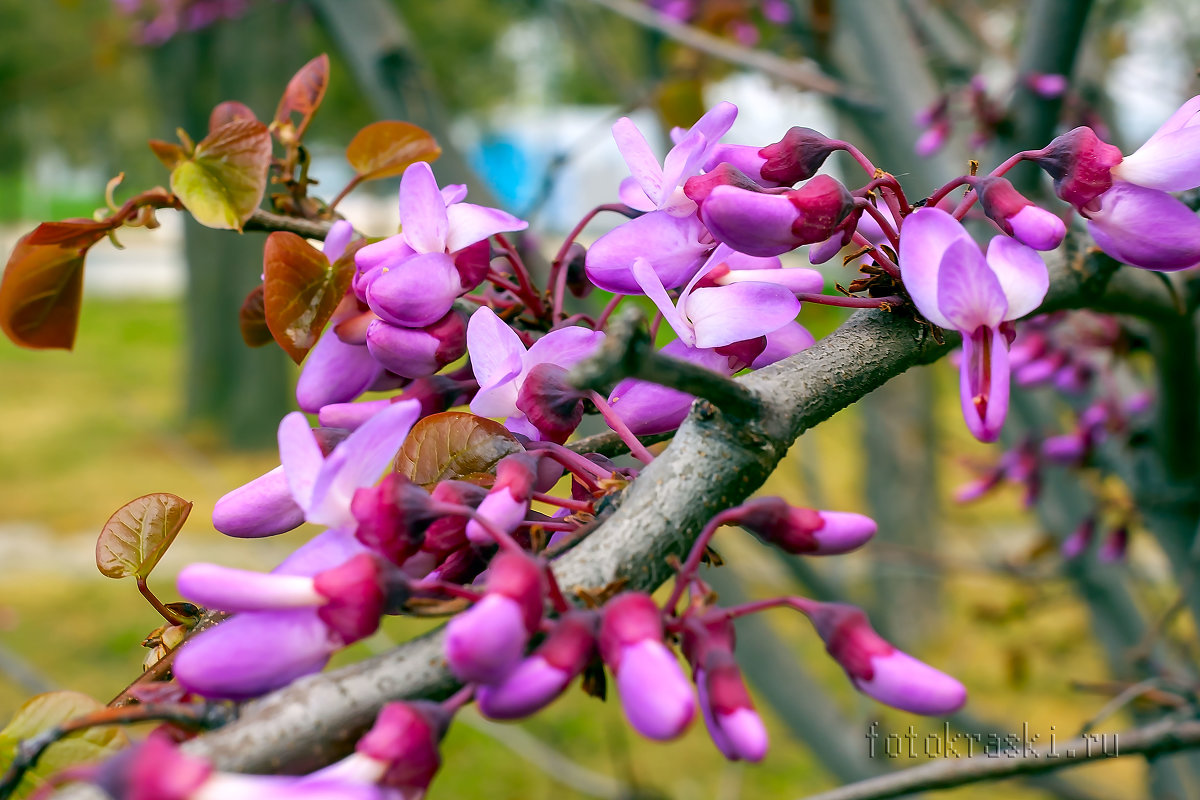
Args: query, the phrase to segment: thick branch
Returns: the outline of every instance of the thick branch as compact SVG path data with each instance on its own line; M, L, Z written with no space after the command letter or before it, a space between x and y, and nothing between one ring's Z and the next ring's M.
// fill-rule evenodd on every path
M324 240L332 226L332 221L312 220L278 214L261 209L257 209L244 225L244 231L263 231L267 232L282 231L292 232L307 238Z
M1020 751L987 754L941 761L866 780L824 793L809 796L804 800L882 800L917 792L957 787L977 782L1044 773L1117 756L1139 755L1152 756L1200 746L1200 721L1188 720L1182 721L1164 720L1154 724L1120 733L1096 734L1055 745L1050 748L1030 748Z

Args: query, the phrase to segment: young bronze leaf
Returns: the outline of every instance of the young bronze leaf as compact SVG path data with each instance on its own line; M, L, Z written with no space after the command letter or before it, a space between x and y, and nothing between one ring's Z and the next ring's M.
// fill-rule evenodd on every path
M125 733L113 725L83 729L64 736L45 750L35 765L26 772L12 797L25 798L30 796L46 783L49 777L71 766L98 761L128 746L129 741ZM35 696L21 706L0 734L0 764L9 765L16 755L20 742L29 739L75 718L104 709L103 705L89 696L74 691L57 691Z
M19 240L8 261L0 286L0 328L17 345L30 348L72 348L77 330L81 299L84 261L88 248L105 235L103 230L72 238L65 244L36 245L29 243L35 232L27 234Z
M497 422L465 412L449 411L428 416L415 424L396 457L395 469L415 483L430 489L440 480L463 478L491 471L499 460L505 456L524 449L511 433Z
M346 155L349 162L363 180L373 180L399 175L411 164L418 161L433 161L440 155L441 149L430 133L415 125L398 121L381 121L367 125L356 134L347 147Z
M250 347L261 347L271 342L273 337L266 321L264 302L264 289L262 283L253 289L246 297L239 311L239 326L244 343Z
M266 188L271 154L271 139L266 125L254 120L238 119L217 128L198 144L192 157L177 164L171 174L171 188L186 208L201 224L212 228L241 230L244 223L259 206Z
M252 109L244 104L237 101L224 101L215 106L210 115L208 129L210 133L227 124L241 120L257 121L257 118Z
M117 222L109 220L72 219L58 222L43 222L27 236L27 243L33 245L58 245L66 247L79 247L86 248L100 240L105 234L119 226Z
M354 271L353 260L340 259L335 265L301 237L291 232L274 232L268 237L264 251L264 306L266 323L273 337L296 363L300 363L317 341L321 332L349 287Z
M153 139L148 141L148 145L156 157L169 169L173 170L180 164L186 161L188 157L186 150L181 145L160 140Z
M192 507L192 503L170 493L154 493L137 498L117 510L106 523L98 539L96 549L96 563L101 573L110 578L136 577L144 579L153 569L181 529Z
M322 54L304 65L290 80L279 103L275 116L276 122L282 124L288 120L292 112L299 113L304 119L299 127L306 127L308 118L312 116L321 104L327 88L329 77L329 59L326 54Z

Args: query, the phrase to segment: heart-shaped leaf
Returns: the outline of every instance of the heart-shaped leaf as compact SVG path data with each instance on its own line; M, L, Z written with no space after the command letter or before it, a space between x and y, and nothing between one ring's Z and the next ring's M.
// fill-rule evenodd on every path
M28 797L46 782L47 778L62 770L75 765L100 760L129 745L128 738L119 728L109 726L88 728L69 734L46 749L34 767L28 770L12 796L16 798ZM68 691L60 691L35 696L20 707L6 727L0 731L0 764L10 764L15 756L20 742L80 716L102 709L103 705L84 694Z
M264 289L262 283L251 290L245 299L239 311L239 326L244 343L250 347L261 347L271 342L273 338L266 320L264 302Z
M30 348L72 348L77 330L82 292L83 267L87 249L106 234L110 226L85 227L83 223L69 227L70 223L59 223L46 234L53 244L34 244L30 242L41 228L27 234L18 241L8 261L0 286L0 328L17 345Z
M229 123L241 120L257 121L257 118L252 109L237 101L224 101L215 106L210 115L208 129L210 133Z
M311 117L320 106L328 85L330 64L327 54L321 54L304 65L290 80L282 96L275 115L275 121L280 124L287 122L292 112L298 113L303 117L299 127L303 131Z
M137 498L117 510L106 523L97 541L96 562L101 573L110 578L135 577L145 579L169 547L184 524L192 507L192 503L170 493L154 493Z
M367 125L354 136L346 150L347 160L363 180L371 180L400 175L410 165L418 161L433 161L440 155L441 149L432 135L418 126L406 122L394 121L381 121Z
M291 232L274 232L268 237L264 251L264 305L266 322L273 337L296 363L300 363L319 338L321 332L349 287L353 276L354 266L352 259L343 258L331 264L325 256L310 245L301 237Z
M395 470L428 490L441 480L462 478L490 472L502 457L524 450L522 446L508 430L495 421L465 412L450 411L431 415L417 422L409 433L396 458Z
M170 178L171 189L196 220L207 227L239 230L258 207L265 192L271 155L271 138L266 126L257 120L236 119L213 131L197 145L191 155L175 165Z

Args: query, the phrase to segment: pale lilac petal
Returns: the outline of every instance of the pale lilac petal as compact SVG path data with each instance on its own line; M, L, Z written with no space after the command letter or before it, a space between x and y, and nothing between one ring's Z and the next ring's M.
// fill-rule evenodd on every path
M368 389L379 377L383 369L365 346L344 343L330 327L323 334L304 362L296 387L296 396L299 407L309 413L316 413L325 405L352 401Z
M1066 226L1062 219L1051 212L1034 205L1027 205L1007 220L1012 229L1014 237L1020 242L1037 250L1048 251L1057 248L1066 236Z
M985 442L997 440L1007 414L1010 388L1007 342L1003 334L997 329L982 328L963 336L963 354L960 365L960 402L967 427L978 440Z
M412 257L417 254L401 233L364 246L355 252L355 263L359 272L364 275L379 267L390 266Z
M792 231L792 226L799 214L795 205L785 195L760 193L726 185L715 186L700 207L701 219L715 238L738 251L756 256L776 256L794 249L800 244Z
M1167 271L1191 267L1200 261L1200 218L1179 200L1163 192L1117 181L1114 186L1098 198L1102 207L1088 220L1088 229L1097 245L1113 258L1128 264L1154 270Z
M705 172L710 172L720 164L725 163L729 164L763 187L777 187L778 183L764 179L761 174L761 170L767 159L759 154L761 147L745 145L725 144L719 143L707 149L705 163L701 166Z
M336 262L344 253L354 234L353 226L347 220L338 220L331 227L324 241L323 252L331 263Z
M504 427L513 433L522 435L533 441L540 441L542 437L541 431L523 414L510 414L504 421Z
M832 555L845 553L857 549L869 541L877 531L877 523L872 519L862 514L850 512L817 511L824 525L813 533L818 546L815 551L811 551L813 555Z
M694 399L692 395L647 381L626 378L617 384L607 400L614 412L636 435L642 435L663 432L677 428L686 417ZM726 376L730 376L729 358L711 349L698 349L690 347L680 340L675 340L661 349L662 354L687 361Z
M782 269L782 262L778 256L763 257L751 255L737 251L724 244L719 244L710 257L710 263L719 264L724 263L731 271L758 270L773 270Z
M506 487L490 492L477 508L478 514L497 528L510 534L523 521L529 510L529 500L517 500ZM475 519L471 519L466 526L465 533L470 542L479 546L484 546L498 543L492 533Z
M777 284L794 293L820 293L824 287L824 278L819 271L805 268L788 268L784 269L736 269L721 278L719 282L725 285L738 282L749 281Z
M825 263L842 251L843 245L842 241L843 237L841 232L835 232L835 234L822 242L812 245L809 250L809 260L811 264L817 265Z
M1200 124L1168 133L1154 140L1149 141L1131 155L1125 157L1112 171L1114 178L1163 191L1183 191L1200 185Z
M627 177L621 180L618 191L618 197L622 203L636 210L647 212L657 209L656 203L648 197L637 180L632 177Z
M955 330L970 332L981 326L994 328L1007 317L1008 306L1003 289L997 276L990 268L976 245L968 240L960 240L951 244L943 257L943 263L939 271L937 302L939 311Z
M456 203L462 202L468 196L468 187L464 184L447 184L441 188L440 193L445 205L448 207Z
M304 511L294 500L283 467L280 466L221 497L214 505L212 519L214 528L227 535L243 538L254 538L273 535L291 530L304 522Z
M974 246L973 242L961 224L949 214L937 208L921 208L906 218L900 238L899 263L905 288L921 314L932 323L943 328L954 327L941 310L938 303L939 287L939 274L947 249L956 242L964 241Z
M446 254L438 252L420 254L385 269L366 286L366 299L372 310L381 318L395 325L406 327L421 327L437 321L449 311L455 299L463 290L459 275L452 259Z
M516 412L517 386L516 379L521 372L526 351L518 335L489 308L481 307L471 315L467 328L467 344L473 371L481 388L470 404L471 411L482 416L504 417Z
M643 258L638 258L634 261L632 273L642 291L656 306L664 319L680 339L690 346L696 346L695 334L689 323L680 313L666 292L649 261Z
M794 320L801 304L787 287L774 283L745 282L718 287L707 287L694 290L686 300L686 313L695 330L695 345L699 348L715 348L765 335Z
M1200 94L1188 100L1167 119L1146 142L1146 144L1157 141L1164 136L1182 129L1200 124Z
M402 176L399 193L400 218L405 239L419 253L445 253L449 226L446 206L430 166L427 162L419 161L410 165Z
M987 263L999 282L1007 303L1006 320L1014 320L1031 313L1039 307L1044 299L1049 287L1048 270L1040 255L1033 249L1005 236L998 236L993 238L988 247L986 258Z
M855 678L854 682L861 691L877 700L893 707L923 715L947 715L959 709L965 703L967 695L965 687L955 679L897 649L885 656L877 656L871 659L871 666L874 674L870 680Z
M690 128L689 133L701 133L710 145L715 145L730 129L735 122L738 110L736 105L727 101L722 101L711 108Z
M304 414L297 412L292 412L284 417L278 428L278 441L281 461L292 496L296 503L307 512L311 506L314 487L324 459L320 447Z
M751 369L757 369L774 363L804 350L813 345L815 340L812 334L805 328L797 322L793 321L776 330L766 334L767 344L763 351L751 364Z
M668 152L663 164L662 195L657 202L660 207L665 206L670 194L683 183L686 178L698 172L704 153L707 140L702 133L693 129L687 136Z
M354 536L354 525L341 528L335 528L324 531L296 549L271 572L278 575L295 575L313 577L334 565L345 563L356 556L370 551Z
M304 576L269 574L200 562L186 565L177 576L177 588L184 598L201 606L233 612L258 611L322 606L327 600L315 590L312 578Z
M654 211L624 223L600 237L587 251L585 267L588 278L598 287L607 291L624 294L640 294L640 288L632 275L631 268L636 258L641 257L650 261L665 288L669 289L685 285L700 267L713 247L700 239L708 234L704 226L695 216L676 217L662 211Z
M336 403L324 406L320 410L318 416L319 422L324 427L341 428L353 431L377 413L388 407L391 403L390 398L370 401L351 403Z
M548 363L567 368L592 355L604 340L605 334L601 331L595 331L579 326L571 326L552 331L533 343L523 358L522 375L527 374L535 365Z
M352 524L354 519L350 511L350 503L356 489L373 485L391 463L412 426L421 415L421 404L416 399L394 403L388 408L378 413L353 432L333 450L322 466L312 492L312 507L306 509L309 522L334 527Z
M300 677L320 671L339 646L314 608L237 615L188 640L178 652L172 665L174 676L189 691L211 698L238 700L249 699L286 685Z
M529 636L520 604L508 596L492 593L452 619L447 627L445 639L445 653L451 669L460 680L492 685L502 683L521 662Z
M621 117L612 127L613 136L618 148L630 171L631 175L639 184L648 198L657 206L661 200L664 188L662 168L644 136L629 117Z
M551 665L541 655L533 655L520 663L503 682L490 686L484 686L477 689L476 700L480 711L488 718L506 720L522 718L537 711L559 696L573 678L572 674Z
M498 233L524 230L529 226L527 222L499 209L465 203L457 203L446 208L450 227L446 245L448 252L455 252Z
M632 727L647 738L663 741L675 738L684 732L695 715L696 701L690 685L673 653L660 642L650 639L644 639L622 648L616 684L624 712Z

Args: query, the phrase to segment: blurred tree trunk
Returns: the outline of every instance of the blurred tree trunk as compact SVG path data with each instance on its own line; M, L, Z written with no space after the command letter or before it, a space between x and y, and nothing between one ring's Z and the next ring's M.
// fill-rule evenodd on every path
M278 347L248 348L241 339L237 313L246 294L261 280L263 237L258 234L237 235L202 227L188 216L185 228L185 252L188 272L186 295L187 346L186 415L190 424L213 431L230 446L248 448L273 446L278 421L289 409L289 374L286 357ZM294 47L295 38L278 33L289 29L291 11L283 4L255 3L244 17L193 33L178 35L153 53L153 64L167 127L178 123L198 142L206 134L210 110L220 101L236 99L250 106L260 118L269 118L290 75L308 59Z

